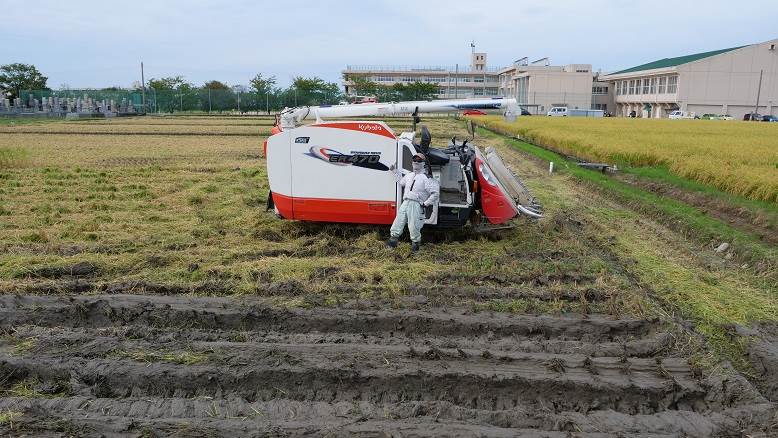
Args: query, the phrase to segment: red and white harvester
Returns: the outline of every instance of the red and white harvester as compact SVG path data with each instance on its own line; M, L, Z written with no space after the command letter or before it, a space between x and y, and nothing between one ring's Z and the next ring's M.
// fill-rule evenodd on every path
M281 112L272 134L264 144L270 190L268 205L279 217L292 220L370 224L392 224L402 199L402 190L395 181L390 166L411 171L411 156L421 151L427 158L427 171L440 185L440 199L427 214L426 224L445 228L461 227L470 222L476 225L504 225L520 214L535 218L543 217L541 207L518 177L506 167L493 148L480 149L466 140L460 142L453 137L446 148L430 148L431 136L425 126L421 128L420 141L416 144L414 131L396 135L386 123L374 120L347 121L340 118L411 115L415 128L419 114L453 112L470 109L500 110L510 120L520 113L514 98L488 98L287 108ZM300 124L307 119L316 120L309 125Z

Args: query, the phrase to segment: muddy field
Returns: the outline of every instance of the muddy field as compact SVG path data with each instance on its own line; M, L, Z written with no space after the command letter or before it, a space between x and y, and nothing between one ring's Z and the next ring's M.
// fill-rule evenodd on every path
M0 394L0 436L356 436L709 437L778 437L778 296L771 259L745 261L739 247L716 253L719 242L703 242L664 220L636 211L636 207L565 174L547 175L547 162L514 148L508 140L484 132L478 141L495 146L544 203L546 218L538 222L518 220L516 228L487 234L426 232L421 254L411 255L406 241L392 254L383 247L386 229L280 222L264 210L267 190L263 159L257 154L267 120L163 118L41 126L0 136L0 146L20 153L15 163L0 170ZM454 119L429 121L432 131L465 136L464 124ZM200 126L197 135L186 135L188 123ZM407 121L392 121L394 129L406 128ZM438 133L434 144L444 144L446 136Z
M599 315L512 315L434 308L384 310L384 306L355 301L333 309L301 310L278 309L255 299L202 298L119 295L108 297L5 296L1 299L2 326L17 345L4 344L0 369L9 390L0 402L0 408L24 412L13 428L18 433L112 434L232 436L258 432L298 435L382 434L408 436L428 434L510 436L530 430L540 436L611 436L617 433L643 437L734 435L770 422L775 408L738 374L708 379L672 351L677 339L671 329L658 321L613 318Z

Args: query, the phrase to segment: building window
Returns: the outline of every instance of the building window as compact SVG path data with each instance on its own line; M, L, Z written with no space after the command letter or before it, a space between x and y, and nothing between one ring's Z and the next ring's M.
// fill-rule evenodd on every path
M626 95L627 93L627 81L622 81L621 84L621 93L622 95Z
M477 83L482 83L484 82L484 78L482 76L478 76L473 78L473 81Z
M658 78L658 94L665 94L666 92L666 77L663 76Z
M643 94L650 94L649 91L650 86L649 85L649 80L650 79L646 78L642 80L643 86Z
M667 93L669 94L673 94L677 93L677 81L678 77L676 76L669 76L668 78Z
M633 80L629 80L629 87L628 94L630 95L634 95L635 93L635 81Z
M649 81L649 94L655 94L656 90L656 78L650 78Z

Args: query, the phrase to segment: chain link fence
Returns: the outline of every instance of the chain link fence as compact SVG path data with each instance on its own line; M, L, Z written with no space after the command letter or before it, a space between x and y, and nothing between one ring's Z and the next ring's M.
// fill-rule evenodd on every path
M292 88L261 93L228 89L191 88L177 90L158 90L148 87L145 92L141 90L114 89L20 90L19 97L12 99L0 97L0 115L18 115L63 116L69 113L115 114L166 113L194 112L201 113L255 113L262 114L275 113L286 107L309 105L335 105L346 99L342 94L300 90Z

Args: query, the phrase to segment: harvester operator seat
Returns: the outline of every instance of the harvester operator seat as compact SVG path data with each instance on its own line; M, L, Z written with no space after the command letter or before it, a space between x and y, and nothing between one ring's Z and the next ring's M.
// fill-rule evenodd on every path
M436 165L441 166L445 165L449 162L450 158L446 153L439 149L429 147L432 139L430 132L426 126L421 126L421 140L419 145L415 145L417 149L427 156L429 165Z

